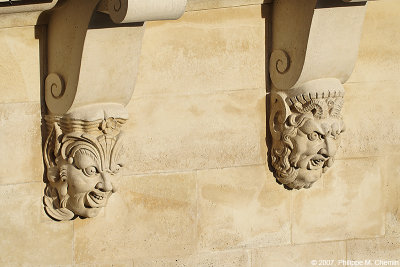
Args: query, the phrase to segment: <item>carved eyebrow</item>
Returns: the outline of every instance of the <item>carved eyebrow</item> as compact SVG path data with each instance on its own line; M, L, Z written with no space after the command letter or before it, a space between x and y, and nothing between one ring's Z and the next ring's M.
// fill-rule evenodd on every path
M325 135L325 132L323 128L322 128L320 123L317 123L312 120L309 120L302 126L299 128L305 133L309 133L316 132L322 135ZM305 131L307 129L312 131Z
M82 148L77 151L76 152L74 156L74 157L79 156L77 157L82 156L86 156L90 157L93 161L94 164L99 165L98 163L99 163L97 158L96 157L90 150L83 148Z

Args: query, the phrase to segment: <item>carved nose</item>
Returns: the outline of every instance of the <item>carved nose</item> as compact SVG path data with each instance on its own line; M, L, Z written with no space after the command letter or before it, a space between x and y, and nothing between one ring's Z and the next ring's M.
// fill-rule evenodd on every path
M111 180L108 173L102 173L101 175L102 181L98 182L95 187L97 189L103 192L107 192L111 191L115 192L116 191L113 187L113 183L112 185Z
M320 149L318 153L327 158L335 156L337 149L336 144L335 144L333 139L331 138L326 138L324 144L324 148Z

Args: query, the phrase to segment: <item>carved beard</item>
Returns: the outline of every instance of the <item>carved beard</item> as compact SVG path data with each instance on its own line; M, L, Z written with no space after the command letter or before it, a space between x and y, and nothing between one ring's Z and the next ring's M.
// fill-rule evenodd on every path
M272 165L275 169L274 174L278 181L283 184L287 187L292 188L296 188L300 185L297 185L296 180L298 173L298 168L295 168L296 164L293 164L290 159L292 154L293 148L293 143L291 139L297 135L298 128L300 127L310 118L303 114L293 114L288 117L284 123L280 126L281 138L278 140L273 139L273 143L271 155L272 161ZM297 159L293 159L294 161Z
M344 131L342 119L337 118L333 118L333 121L329 118L318 120L310 114L293 114L289 116L285 122L280 128L281 135L280 139L273 140L273 145L271 155L272 161L272 165L275 169L274 174L278 181L283 184L288 188L298 189L311 187L313 183L317 181L327 169L333 165L336 151L338 143L336 143L341 132Z
M322 170L315 170L300 168L298 163L302 155L294 152L295 146L292 139L298 135L299 128L303 126L308 121L314 119L313 115L311 113L303 114L296 113L289 116L281 127L281 136L280 140L274 140L271 156L272 158L272 165L275 169L274 174L278 181L284 185L288 189L298 189L311 187L314 182L308 182L306 178L308 176L316 176L320 177L322 173Z
M276 157L280 161L285 161L289 162L289 168L282 170L278 170L275 166L275 176L280 183L284 185L288 189L293 189L310 188L315 181L311 182L312 183L308 182L304 179L300 178L308 176L312 173L320 177L322 173L322 170L313 170L305 169L297 167L300 156L294 156L290 159L293 154L291 148L286 145L285 147L286 155L280 155L282 156L276 155L272 157Z

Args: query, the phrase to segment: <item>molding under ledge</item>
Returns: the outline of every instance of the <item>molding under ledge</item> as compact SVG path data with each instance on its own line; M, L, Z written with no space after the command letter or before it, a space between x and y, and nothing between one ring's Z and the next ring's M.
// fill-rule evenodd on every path
M333 164L336 152L340 145L340 137L345 128L341 113L343 102L344 90L343 85L349 78L353 70L357 58L367 1L343 0L275 0L273 4L272 19L272 50L269 67L272 84L270 102L270 119L269 124L272 140L270 151L270 161L276 179L288 189L310 188Z
M47 19L46 17L39 19L44 11L52 9L60 0L42 0L44 1L36 0L23 0L15 1L13 5L10 5L8 0L6 1L0 1L0 28L4 28L24 26L30 26L42 24L47 24ZM235 7L273 3L273 0L187 0L186 11L195 11L213 9ZM121 0L121 2L126 2L126 0ZM169 3L166 1L162 3ZM36 2L33 4L30 2Z
M254 5L259 5L271 3L274 1L272 0L188 0L186 11L196 11L212 9L236 7Z

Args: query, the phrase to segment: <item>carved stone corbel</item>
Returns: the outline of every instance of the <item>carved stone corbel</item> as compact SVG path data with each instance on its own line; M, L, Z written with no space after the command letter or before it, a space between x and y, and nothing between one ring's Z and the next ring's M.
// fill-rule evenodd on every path
M274 175L279 182L291 189L309 188L327 169L333 165L335 155L340 143L340 135L345 129L341 114L344 91L343 84L347 81L351 74L357 58L362 26L364 20L366 5L366 1L344 0L275 0L273 4L272 27L272 50L269 67L272 84L269 125L272 138L270 154Z
M177 19L183 14L187 0L60 0L56 7L50 11L47 34L48 45L47 58L48 75L45 80L45 100L48 110L45 120L47 125L48 135L43 151L47 177L44 201L46 213L55 220L69 220L78 217L94 217L106 206L108 198L116 191L114 180L118 179L119 170L124 166L122 133L121 129L128 117L125 107L131 99L135 83L144 28L144 20ZM118 23L129 23L122 26Z

